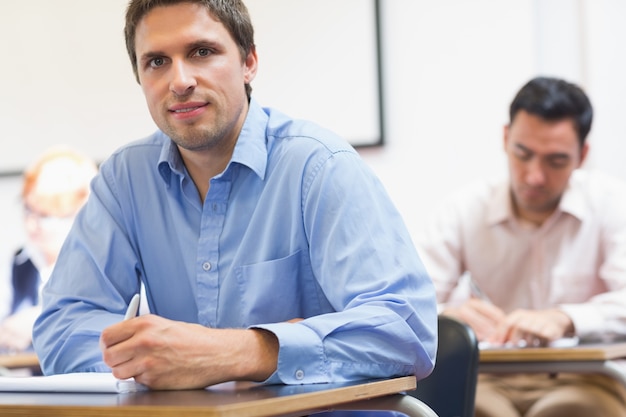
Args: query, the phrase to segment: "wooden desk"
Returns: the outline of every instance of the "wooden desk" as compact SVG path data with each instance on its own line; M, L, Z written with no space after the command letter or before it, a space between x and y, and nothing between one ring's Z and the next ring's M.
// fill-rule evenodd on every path
M169 416L184 417L299 416L322 411L339 409L358 410L393 410L417 417L438 417L433 411L416 398L398 393L413 389L417 386L414 377L339 384L277 385L266 386L243 382L221 384L204 390L172 391L152 391L121 394L35 393L0 393L0 416L24 416L89 417L104 416L127 417L150 417Z
M39 366L39 362L37 357L35 353L29 352L31 353L26 353L4 354L0 355L0 368L12 369L19 368L33 368Z
M626 342L598 344L582 344L577 346L561 348L528 348L484 349L480 351L480 357L479 372L484 373L599 373L608 375L618 380L626 387L626 366L619 363L619 359L626 358Z

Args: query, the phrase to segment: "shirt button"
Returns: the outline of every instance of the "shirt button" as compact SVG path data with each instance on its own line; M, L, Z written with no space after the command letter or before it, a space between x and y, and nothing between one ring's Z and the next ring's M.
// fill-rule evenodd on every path
M208 271L211 269L211 263L209 262L204 262L202 266L203 270Z
M295 378L298 380L302 380L304 377L304 371L302 370L297 370L295 373Z

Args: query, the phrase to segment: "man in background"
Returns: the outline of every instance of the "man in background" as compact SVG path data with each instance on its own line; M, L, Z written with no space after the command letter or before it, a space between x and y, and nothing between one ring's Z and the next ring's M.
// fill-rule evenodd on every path
M89 196L89 184L97 171L97 167L91 159L68 147L58 146L48 150L38 157L24 172L21 193L25 230L27 239L24 245L13 257L10 281L11 295L7 306L2 310L9 312L0 322L0 349L7 351L23 351L31 346L33 324L40 311L40 290L48 278L56 262L59 251L77 213Z
M580 169L590 149L586 139L592 123L592 107L587 95L577 86L557 78L538 77L525 84L511 103L509 124L504 127L504 149L508 160L509 178L503 181L491 181L473 185L452 196L426 225L424 233L418 235L418 250L435 284L440 312L469 323L483 344L504 345L544 346L563 338L599 341L626 336L626 188L621 182L600 173ZM476 417L625 416L626 411L622 389L617 382L600 375L537 374L533 375L480 375L476 400Z

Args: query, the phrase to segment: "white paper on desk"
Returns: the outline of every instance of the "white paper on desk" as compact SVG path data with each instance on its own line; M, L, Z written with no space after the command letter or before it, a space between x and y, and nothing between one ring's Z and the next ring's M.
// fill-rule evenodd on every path
M17 377L0 377L0 392L78 392L101 393L123 393L147 390L145 386L136 382L132 379L120 380L113 376L112 373L70 373L47 376Z
M549 343L547 347L558 348L573 347L578 346L579 342L579 337L568 337L566 338L561 338ZM532 346L527 346L524 340L517 344L512 344L496 345L485 341L479 342L479 349L494 349L521 348L530 347Z

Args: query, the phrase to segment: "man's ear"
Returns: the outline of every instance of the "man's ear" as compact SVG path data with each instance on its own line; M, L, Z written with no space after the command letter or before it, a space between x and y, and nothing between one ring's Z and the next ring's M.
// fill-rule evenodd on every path
M258 59L256 49L254 45L253 45L250 50L244 62L244 84L250 84L255 77L257 72L258 64Z
M510 126L510 125L504 125L503 130L503 148L506 152L508 141Z
M586 159L587 156L589 151L589 144L586 142L585 142L581 150L580 156L580 160L578 166L578 168L580 168Z

